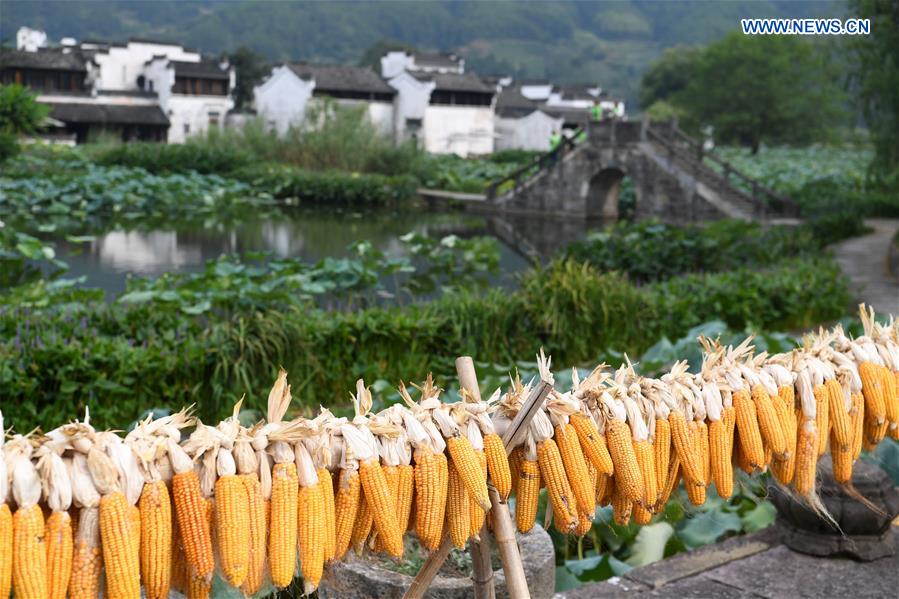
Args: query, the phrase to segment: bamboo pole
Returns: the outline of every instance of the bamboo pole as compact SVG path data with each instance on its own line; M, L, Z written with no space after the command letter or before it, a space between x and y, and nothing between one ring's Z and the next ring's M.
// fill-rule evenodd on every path
M490 549L490 538L485 517L484 524L479 533L479 541L471 540L468 545L472 558L472 578L475 599L495 599L495 594ZM455 364L460 385L460 389L466 389L476 400L481 401L479 386L472 358L467 356L456 358ZM514 550L517 554L517 544ZM493 504L493 497L491 497L491 504Z
M515 536L515 530L507 503L502 502L492 484L488 484L492 506L491 513L494 517L493 524L498 548L506 577L508 594L511 599L530 599L520 554ZM529 423L552 389L552 385L541 379L531 391L518 413L502 437L507 454L524 439ZM447 537L438 549L430 555L404 595L404 599L421 599L447 557L453 543Z

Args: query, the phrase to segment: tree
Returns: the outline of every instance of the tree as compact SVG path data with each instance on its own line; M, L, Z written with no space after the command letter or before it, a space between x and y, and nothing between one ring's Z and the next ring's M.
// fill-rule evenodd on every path
M645 110L660 101L670 104L672 97L685 89L692 78L692 73L697 60L701 54L702 48L678 46L673 48L666 49L660 57L651 65L642 78L640 88L640 105Z
M18 151L17 137L37 131L41 126L49 111L49 107L37 103L36 96L22 86L17 84L0 86L0 162Z
M699 53L689 70L689 81L683 89L672 94L669 101L684 112L685 126L695 130L711 124L717 140L724 143L737 143L750 146L755 153L763 141L779 143L808 143L827 138L835 127L844 121L844 94L829 66L824 53L818 51L812 43L795 36L748 36L735 32L706 47Z
M858 90L871 136L875 144L876 156L872 166L875 174L882 178L895 178L899 183L899 4L893 0L851 0L850 5L852 14L862 18L871 18L871 34L854 37L852 44L858 63Z
M235 67L236 75L235 91L234 92L235 108L239 110L250 106L254 97L253 88L261 82L270 72L270 66L264 57L246 46L242 46L228 56L229 62Z

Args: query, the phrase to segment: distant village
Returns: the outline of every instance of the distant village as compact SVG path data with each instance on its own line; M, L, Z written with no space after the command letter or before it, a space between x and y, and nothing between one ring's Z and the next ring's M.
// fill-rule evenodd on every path
M278 64L255 88L251 111L237 112L232 98L236 82L234 66L174 43L136 38L123 43L65 38L53 44L42 31L21 27L16 34L16 50L0 50L0 84L22 84L37 93L39 102L50 107L44 138L61 143L84 143L102 134L129 141L181 142L214 128L240 126L250 118L258 118L279 133L303 124L312 106L326 97L338 105L363 106L373 126L397 143L414 141L426 151L438 154L479 155L507 149L548 150L553 136L597 118L624 118L625 103L594 84L560 85L549 81L480 76L466 69L464 58L451 54L390 51L380 58L380 72L364 66L299 63Z

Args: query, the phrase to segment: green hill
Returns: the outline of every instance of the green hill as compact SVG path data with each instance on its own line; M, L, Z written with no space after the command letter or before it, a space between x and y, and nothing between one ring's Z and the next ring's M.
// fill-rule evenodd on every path
M677 44L704 44L739 26L740 17L814 17L841 16L845 10L843 1L749 0L629 0L594 2L453 1L415 2L369 1L365 2L191 1L0 0L0 39L11 40L20 24L45 29L54 41L63 36L122 40L131 36L156 37L174 40L210 53L226 52L245 44L274 61L291 60L357 62L369 46L387 39L427 49L458 52L466 57L469 67L483 74L509 73L519 77L548 77L560 82L595 81L614 94L626 96L634 105L640 76L650 61L664 49Z

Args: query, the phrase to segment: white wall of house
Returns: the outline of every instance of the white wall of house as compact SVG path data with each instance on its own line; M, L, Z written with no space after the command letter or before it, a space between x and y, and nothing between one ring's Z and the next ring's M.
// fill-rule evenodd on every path
M258 115L272 128L280 134L284 134L292 125L298 125L302 123L305 117L306 109L314 89L314 82L303 80L285 64L274 68L271 76L262 83L254 88L254 104Z
M142 73L146 80L145 87L148 91L152 91L158 94L160 106L165 110L172 92L175 81L175 74L173 66L169 64L169 58L160 57L154 59L149 63L145 65Z
M190 136L203 134L213 127L220 128L224 127L226 115L234 106L233 100L227 96L214 96L171 94L164 109L171 123L168 132L168 143L183 143Z
M393 102L347 99L340 98L332 101L338 106L352 107L365 106L365 116L380 134L393 139L393 120L394 106Z
M381 76L386 79L390 79L408 70L414 70L414 58L404 51L389 51L380 59L381 65Z
M389 85L398 91L394 104L394 137L397 142L403 142L414 137L424 142L424 122L430 99L431 93L435 87L435 82L420 81L407 72L403 72L388 81ZM420 130L416 131L415 126L416 121L422 125Z
M426 151L437 154L453 153L462 156L488 154L494 152L494 110L492 106L467 106L429 105L426 110L423 126L424 132L424 147Z
M46 47L47 43L47 35L44 31L32 29L26 26L22 26L17 30L16 41L16 49L31 52L37 52L39 48Z
M522 84L520 90L521 95L526 98L533 101L546 101L552 92L553 85L550 82L545 84Z
M179 45L171 44L161 44L141 42L130 42L123 46L112 45L107 50L99 52L94 56L94 60L99 66L99 75L97 81L98 89L115 90L133 90L138 89L137 79L143 72L146 63L157 56L164 56L171 60L194 62L200 62L201 58L199 53L186 50ZM81 47L90 48L90 44L83 43Z
M517 118L507 118L497 117L495 124L496 141L495 150L517 149L541 151L550 151L550 136L556 131L561 131L565 119L555 118L539 110L535 111L526 116Z

